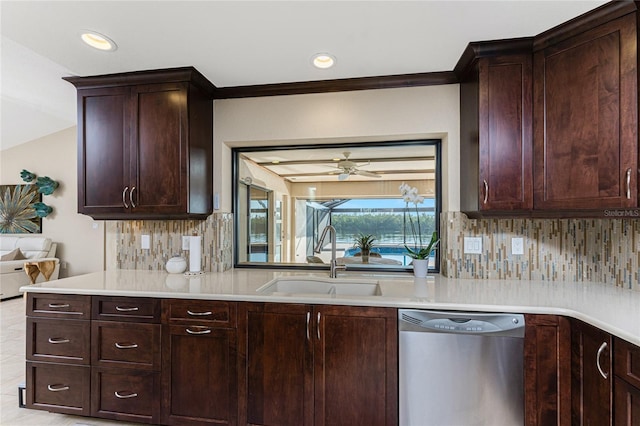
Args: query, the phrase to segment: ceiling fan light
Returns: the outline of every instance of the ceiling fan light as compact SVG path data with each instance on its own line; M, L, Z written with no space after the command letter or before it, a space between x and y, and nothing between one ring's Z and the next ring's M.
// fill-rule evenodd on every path
M349 178L350 174L348 173L342 173L338 176L338 180L341 181L343 181Z
M83 30L80 36L83 42L88 45L96 49L104 51L115 51L117 48L117 44L113 40L106 36L97 32L89 30Z

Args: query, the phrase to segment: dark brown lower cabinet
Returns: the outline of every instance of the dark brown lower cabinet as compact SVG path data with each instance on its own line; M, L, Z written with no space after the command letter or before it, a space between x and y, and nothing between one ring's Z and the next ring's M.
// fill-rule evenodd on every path
M604 426L612 424L612 391L613 387L612 350L612 340L610 334L577 320L571 320L572 366L572 384L571 388L572 406L572 425L583 425Z
M634 345L624 340L618 338L614 338L614 359L613 363L614 375L614 426L635 426L640 425L640 347Z
M551 315L525 315L524 377L525 381L525 425L533 426L569 425L571 416L571 357L570 324L568 319L561 316Z
M162 325L162 386L163 394L162 423L169 425L235 425L237 416L236 330L197 324Z
M313 424L313 351L311 327L311 307L306 305L279 304L273 303L244 303L240 305L239 324L242 338L238 341L238 351L240 355L239 384L239 425L263 425L304 426Z
M635 426L640 425L640 388L635 387L615 376L614 381L614 426Z
M27 407L59 413L89 416L90 412L90 367L39 362L27 362L26 382L27 392Z
M368 425L398 425L397 355L397 309L322 305L317 306L262 303L245 303L240 305L239 325L242 335L239 342L240 366L239 396L240 400L239 425Z
M92 369L91 388L91 416L142 423L156 424L160 416L160 401L157 390L160 384L160 372L135 370L103 368L96 367Z

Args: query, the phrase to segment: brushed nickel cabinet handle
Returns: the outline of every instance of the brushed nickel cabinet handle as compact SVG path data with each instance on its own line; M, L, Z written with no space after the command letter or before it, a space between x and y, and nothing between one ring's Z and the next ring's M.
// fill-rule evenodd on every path
M311 313L309 310L306 315L306 335L307 341L310 341L310 321Z
M212 312L210 311L200 312L196 312L189 310L187 310L188 315L193 316L208 316L212 315Z
M600 359L602 354L607 347L608 346L607 342L603 342L599 348L597 352L596 363L597 368L600 374L604 379L608 379L608 373L605 373L602 368L600 363Z
M67 308L71 305L67 304L57 304L51 303L47 306L49 306L49 308L58 309Z
M318 312L317 317L317 337L319 341L321 338L320 326L321 318L321 314L322 313Z
M133 195L133 194L136 189L136 188L134 185L129 192L129 197L130 203L132 208L135 208L136 206L134 202Z
M48 343L53 344L61 344L68 343L71 341L68 339L62 338L56 337L58 338L50 338L48 339Z
M484 196L483 203L486 204L488 200L488 183L484 178L483 180L484 192Z
M133 393L123 394L117 391L113 393L116 397L121 399L134 398L138 396L138 394L137 393Z
M68 386L57 384L53 385L49 385L48 384L47 389L52 392L56 392L65 391L70 389L70 387Z
M631 184L630 186L631 180L631 168L628 168L626 172L626 197L627 199L631 199Z
M122 201L124 206L125 206L128 210L129 206L126 202L126 194L129 188L130 187L126 186L123 191L122 194Z
M134 343L120 343L116 342L115 345L116 348L121 349L131 349L138 348L138 345Z
M119 312L132 312L137 311L140 309L137 307L124 307L116 306L115 309Z
M211 329L209 327L201 326L194 326L186 328L186 332L189 334L196 335L200 335L207 334L211 333Z

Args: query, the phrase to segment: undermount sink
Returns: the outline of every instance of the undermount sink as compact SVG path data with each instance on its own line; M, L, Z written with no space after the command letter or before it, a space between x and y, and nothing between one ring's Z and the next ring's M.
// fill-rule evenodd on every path
M342 295L355 296L381 296L382 294L378 281L372 280L344 279L338 279L314 277L280 277L272 280L256 290L259 293L275 295L334 295L338 296Z

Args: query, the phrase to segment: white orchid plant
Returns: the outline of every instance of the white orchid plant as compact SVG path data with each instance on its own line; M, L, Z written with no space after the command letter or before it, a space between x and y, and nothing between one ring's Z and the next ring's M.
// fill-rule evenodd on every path
M404 246L409 256L414 259L427 259L431 253L437 246L439 242L437 231L433 232L430 240L427 246L423 248L422 234L418 204L422 204L424 201L424 197L419 195L416 187L412 187L403 182L399 188L402 197L408 209L409 204L413 204L416 212L416 217L417 227L410 213L409 220L414 241L414 247L410 248L405 244Z

